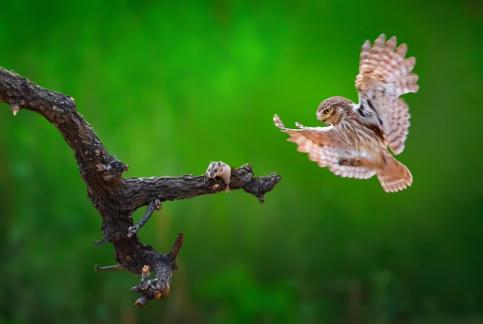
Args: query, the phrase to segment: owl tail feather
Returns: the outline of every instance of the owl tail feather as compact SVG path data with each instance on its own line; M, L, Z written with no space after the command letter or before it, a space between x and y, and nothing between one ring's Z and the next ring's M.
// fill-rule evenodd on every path
M408 168L404 165L388 154L384 155L385 164L383 168L377 171L377 176L383 188L387 192L394 192L402 190L410 186L413 180L412 175Z

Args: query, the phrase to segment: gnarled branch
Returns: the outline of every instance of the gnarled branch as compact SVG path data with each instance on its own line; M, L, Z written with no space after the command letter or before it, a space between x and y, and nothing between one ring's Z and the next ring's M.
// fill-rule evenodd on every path
M118 265L114 268L121 268L141 275L141 282L132 289L140 295L135 304L141 306L149 300L155 298L163 298L169 294L172 275L176 268L176 258L183 242L182 233L178 236L171 251L164 254L156 252L150 246L142 244L139 240L133 227L132 213L139 207L150 205L146 215L146 221L159 202L190 198L201 195L221 192L226 185L219 179L211 179L205 176L133 178L126 179L122 177L122 173L127 170L128 166L109 153L99 139L92 128L77 111L73 98L38 86L32 82L14 73L0 67L0 100L10 105L14 116L22 109L34 111L43 116L57 128L74 152L81 175L87 186L88 196L102 217L102 228L105 240L114 244ZM280 179L276 173L263 177L255 177L249 164L231 170L230 189L242 189L262 201L265 194L273 189ZM96 270L106 270L114 267L97 267Z

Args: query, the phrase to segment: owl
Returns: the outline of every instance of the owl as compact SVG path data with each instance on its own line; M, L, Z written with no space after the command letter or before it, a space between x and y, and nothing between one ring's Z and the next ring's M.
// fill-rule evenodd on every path
M363 44L360 56L359 73L356 77L355 83L360 102L356 103L343 97L331 97L321 102L316 112L316 118L330 126L324 127L307 127L296 122L296 129L286 128L278 116L274 115L274 123L282 131L289 135L288 141L296 143L300 152L307 153L309 158L321 167L326 167L336 175L349 178L366 179L376 175L383 189L387 192L401 191L411 185L413 180L411 173L407 167L395 159L394 155L400 154L404 149L409 126L409 116L408 106L400 96L407 93L418 91L418 76L411 72L415 65L415 57L405 58L407 50L406 44L397 45L396 37L392 37L386 41L385 35L381 34L372 45L368 40Z

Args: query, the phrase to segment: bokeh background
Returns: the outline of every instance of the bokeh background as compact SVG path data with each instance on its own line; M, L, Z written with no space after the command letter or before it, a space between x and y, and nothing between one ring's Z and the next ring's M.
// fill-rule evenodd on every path
M2 0L0 16L0 65L18 72L46 87L72 95L109 150L130 166L127 176L202 174L211 160L223 160L236 167L249 161L260 176L276 170L284 178L261 206L252 196L239 191L166 203L139 235L159 250L166 250L180 231L186 235L170 297L139 310L132 305L136 296L128 290L139 279L129 273L94 273L93 265L115 263L112 246L92 247L92 242L100 238L100 218L88 199L71 152L53 126L35 114L24 110L14 119L6 105L0 105L0 323L68 322L77 323L105 322L134 323L483 323L483 152L481 122L483 115L482 4L478 1L324 1L320 2L190 1L163 3L156 1L38 1ZM420 75L420 93L404 96L411 108L412 124L405 152L398 158L414 172L414 186L397 194L384 194L376 179L361 181L339 178L308 161L271 123L275 111L289 124L296 121L314 126L317 103L330 95L342 95L357 100L353 82L358 69L359 49L365 39L375 39L382 31L409 44L409 55L417 56L416 72Z

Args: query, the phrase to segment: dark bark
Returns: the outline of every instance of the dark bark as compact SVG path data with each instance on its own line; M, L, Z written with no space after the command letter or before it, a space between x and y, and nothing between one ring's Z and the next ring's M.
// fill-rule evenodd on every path
M88 196L102 217L102 228L105 241L112 243L115 249L117 262L122 269L141 275L141 282L131 289L141 295L135 303L142 306L149 300L155 298L163 298L169 294L172 274L176 269L176 258L183 241L183 235L179 234L171 251L164 254L156 252L153 248L140 242L134 230L128 231L133 225L132 213L138 208L149 205L151 209L146 213L152 213L159 202L190 198L201 195L224 191L225 185L220 179L210 179L204 176L159 177L123 179L122 173L127 170L127 165L108 152L99 139L92 128L77 111L73 98L62 94L39 87L32 82L18 75L0 67L0 100L10 105L14 114L23 109L34 111L43 116L57 128L74 152L81 175L87 186ZM263 201L264 194L272 190L281 178L276 173L263 177L255 177L249 164L232 170L230 189L242 189ZM146 214L146 220L151 215Z

